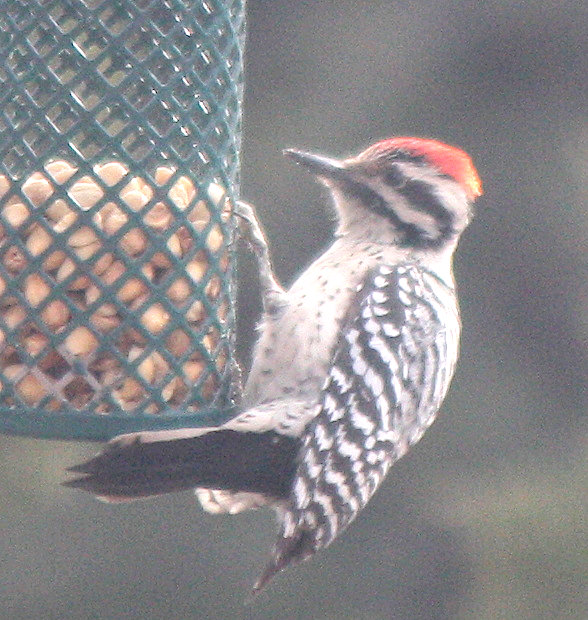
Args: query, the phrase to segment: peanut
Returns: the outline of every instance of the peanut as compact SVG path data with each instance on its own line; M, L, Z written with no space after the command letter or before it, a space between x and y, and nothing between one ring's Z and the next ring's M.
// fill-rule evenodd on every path
M37 378L30 374L23 375L27 369L24 364L8 365L3 371L4 375L12 382L17 382L16 386L16 390L20 397L24 400L26 404L31 405L35 404L39 401L46 395L46 391Z
M99 240L96 240L95 242L82 246L75 248L75 252L78 257L83 260L86 260L90 258L100 250L101 244Z
M203 262L194 260L186 265L186 271L193 281L198 283L201 281L207 270L207 265Z
M99 307L97 311L92 315L90 319L93 325L102 332L107 332L112 330L119 326L120 322L115 309L113 313L104 310L105 306L110 306L110 304L105 304Z
M20 306L14 306L7 309L4 313L2 318L6 324L9 329L14 329L24 321L27 315L24 309Z
M121 197L128 207L135 211L141 210L149 201L149 197L143 193L136 190L131 190L133 191L121 192Z
M26 366L23 364L13 364L6 366L3 370L3 374L11 381L17 380L22 377L26 370Z
M41 312L41 319L51 328L56 329L63 327L68 321L70 317L70 312L66 304L63 301L57 300L56 301L50 302L46 308Z
M33 204L35 206L39 206L49 198L53 193L53 186L49 181L42 173L36 172L31 175L22 185L22 191Z
M6 269L14 273L22 271L25 267L27 262L25 257L21 250L16 246L11 246L5 253L3 259L3 263Z
M161 393L163 398L166 402L170 400L173 396L176 391L182 383L180 377L174 377L171 381L164 386Z
M206 315L204 307L201 301L195 301L185 313L186 318L192 323L197 323L204 319L205 315Z
M25 281L24 293L27 300L33 307L37 307L49 294L51 290L50 286L43 279L39 274L30 274Z
M140 362L136 369L144 380L151 384L154 382L156 371L155 363L152 354ZM129 352L128 357L129 361L135 361L144 351L139 347L133 347Z
M174 330L170 335L166 341L166 345L169 351L177 358L181 357L187 353L191 346L191 337L182 330Z
M142 325L152 333L156 334L161 332L167 325L170 319L168 312L158 303L149 307L142 315L140 320L141 320Z
M14 382L18 381L16 388L18 395L24 400L27 405L33 405L42 399L46 394L45 389L33 375L27 374L23 377L27 369L24 364L13 364L3 369L4 376L10 381Z
M103 191L93 178L85 176L75 182L68 191L68 194L72 200L76 202L79 207L84 210L87 210L96 204L104 195Z
M115 396L121 401L121 405L127 406L140 400L145 394L144 388L135 378L127 377L124 381L122 387L115 391Z
M114 261L114 257L112 253L107 253L100 257L94 264L93 272L97 275L102 275Z
M163 202L157 202L144 216L144 222L150 227L162 232L168 229L172 222L172 215L168 207Z
M182 303L189 297L192 292L192 288L190 286L188 282L185 278L179 278L173 282L171 286L167 290L167 294L172 301L176 303Z
M210 218L210 211L207 202L204 200L199 200L190 211L188 215L188 219L192 222L196 222L197 221L206 223Z
M207 189L207 194L210 200L215 207L218 207L221 203L221 201L224 201L226 197L226 192L224 188L216 183L212 182L214 183L210 183Z
M175 173L175 168L171 167L162 166L157 168L155 172L155 182L159 185L164 185L171 177Z
M49 163L45 165L45 169L51 176L58 185L61 185L67 181L77 170L77 168L73 167L69 162L58 160Z
M59 268L66 258L66 254L62 251L55 251L57 252L52 252L44 262L42 267L48 272L56 270Z
M104 214L102 219L104 231L109 235L113 235L128 222L128 216L117 207L116 208Z
M82 226L74 231L68 238L68 246L79 248L87 246L95 243L99 241L94 231L90 227L86 226Z
M206 245L208 249L212 252L218 252L223 245L224 239L220 227L217 225L210 230L206 240Z
M133 228L123 236L120 242L120 247L130 255L133 256L143 253L147 246L147 240L143 232L138 228Z
M68 209L68 212L63 215L59 220L53 227L54 231L59 234L65 232L69 228L76 222L78 215L74 212Z
M182 368L185 378L189 384L195 384L202 374L206 367L206 362L199 360L197 361L189 361L184 364Z
M57 270L56 277L57 282L62 282L78 270L75 264L70 258L66 258ZM89 277L84 275L80 275L71 282L68 286L68 290L83 290L89 285L90 281Z
M130 180L128 184L124 186L120 193L120 197L126 202L127 195L133 192L137 192L144 195L148 202L153 196L153 191L150 185L147 184L144 179L139 177L135 177Z
M29 405L33 405L39 402L47 393L45 389L36 377L31 374L27 374L16 386L17 391L23 400Z
M184 185L179 183L179 179L172 187L168 193L168 195L172 202L180 209L185 209L189 202L189 195Z
M182 251L180 242L176 234L172 234L169 238L166 245L172 254L177 257L182 257Z
M95 351L99 344L95 335L86 327L77 327L68 335L65 341L65 346L72 355L87 355Z
M36 224L33 228L26 242L26 247L32 256L36 256L44 252L52 244L53 240L52 236L40 225Z
M29 211L27 207L19 201L17 197L12 197L7 202L3 208L2 214L4 218L13 228L17 228L26 221L29 215Z
M169 373L169 365L168 363L159 352L155 351L152 354L155 367L155 377L158 382Z
M8 177L4 175L0 175L0 198L2 198L8 191L11 185L11 183Z
M108 187L113 186L120 182L128 172L128 168L119 162L113 161L102 164L98 164L94 167L94 171Z
M23 340L24 347L28 354L34 357L38 356L45 348L49 342L47 337L42 334L37 332L33 332L25 337Z
M45 213L49 218L55 222L57 222L63 218L67 215L74 213L67 204L65 200L61 199L57 199L50 205L45 209Z

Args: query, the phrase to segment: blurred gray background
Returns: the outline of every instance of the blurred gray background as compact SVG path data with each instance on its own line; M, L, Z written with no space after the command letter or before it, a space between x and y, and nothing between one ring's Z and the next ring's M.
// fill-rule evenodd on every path
M248 608L242 601L273 544L275 527L270 511L225 518L203 514L190 493L130 505L108 506L58 486L65 467L93 454L98 446L0 437L0 619L174 619L208 618L582 620L588 617L585 512L586 467L585 435L587 348L588 219L586 213L586 9L581 0L510 1L248 0L249 27L241 195L257 205L271 242L278 275L288 283L328 240L333 226L322 189L279 154L289 145L340 156L352 154L377 139L395 135L434 137L465 148L472 156L484 182L485 194L478 202L476 218L461 242L456 263L464 325L461 362L440 418L412 452L394 467L378 494L341 539L312 560L284 573ZM240 355L247 362L259 304L251 260L244 256L241 270Z

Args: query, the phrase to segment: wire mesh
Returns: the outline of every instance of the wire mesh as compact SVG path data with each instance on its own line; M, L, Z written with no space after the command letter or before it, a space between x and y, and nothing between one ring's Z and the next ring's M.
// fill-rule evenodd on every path
M104 439L121 432L214 423L227 416L230 410L234 315L232 282L234 221L230 211L238 185L244 23L243 0L6 0L0 19L0 276L0 431L44 437Z

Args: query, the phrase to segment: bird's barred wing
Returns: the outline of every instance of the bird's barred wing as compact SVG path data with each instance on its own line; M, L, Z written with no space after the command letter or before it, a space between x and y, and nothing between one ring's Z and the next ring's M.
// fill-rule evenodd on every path
M329 543L350 523L371 497L394 461L402 456L432 422L447 391L457 358L460 326L454 291L435 276L415 265L407 264L395 267L380 266L371 273L359 290L336 349L322 394L318 414L306 428L288 508L283 515L281 530L273 559L256 585L259 590L277 572L293 561L302 560Z

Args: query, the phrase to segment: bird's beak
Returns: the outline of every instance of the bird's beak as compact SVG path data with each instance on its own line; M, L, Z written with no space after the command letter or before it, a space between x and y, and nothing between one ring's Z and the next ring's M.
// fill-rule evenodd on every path
M293 149L287 149L283 151L284 155L290 158L300 165L304 167L312 173L317 176L324 179L340 180L347 175L347 171L342 162L338 160L322 156Z

